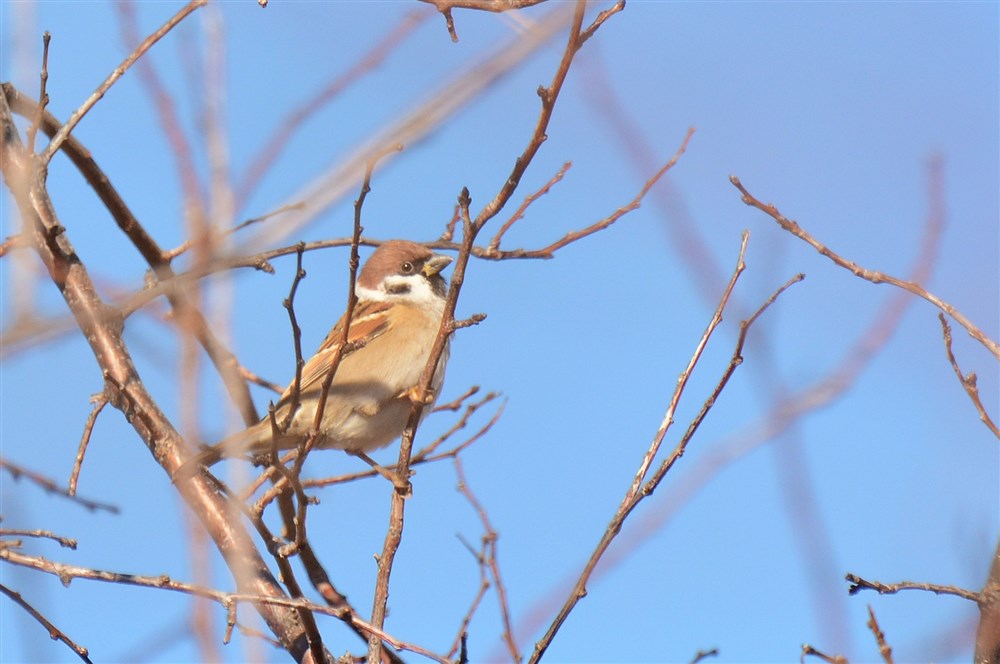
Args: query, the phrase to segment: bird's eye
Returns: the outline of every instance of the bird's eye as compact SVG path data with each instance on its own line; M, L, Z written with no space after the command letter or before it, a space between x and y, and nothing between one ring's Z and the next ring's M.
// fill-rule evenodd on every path
M413 272L414 268L413 263L407 261L402 264L401 269L404 274L409 274Z

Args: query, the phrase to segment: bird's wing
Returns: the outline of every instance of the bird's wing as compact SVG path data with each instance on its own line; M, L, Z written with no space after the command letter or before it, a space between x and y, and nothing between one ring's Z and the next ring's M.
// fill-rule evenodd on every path
M387 302L365 301L357 304L354 310L348 338L348 344L366 344L389 329L389 314L392 304ZM342 317L327 336L317 351L304 365L301 378L300 395L306 394L312 390L320 390L335 352L339 349L343 336L344 318ZM279 401L279 406L290 400L294 387L294 380L286 389Z

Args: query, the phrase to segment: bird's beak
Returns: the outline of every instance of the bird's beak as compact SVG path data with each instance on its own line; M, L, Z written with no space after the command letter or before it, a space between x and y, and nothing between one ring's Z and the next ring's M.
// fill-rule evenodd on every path
M425 262L422 271L425 277L432 277L440 272L451 263L453 259L449 256L437 254L434 254Z

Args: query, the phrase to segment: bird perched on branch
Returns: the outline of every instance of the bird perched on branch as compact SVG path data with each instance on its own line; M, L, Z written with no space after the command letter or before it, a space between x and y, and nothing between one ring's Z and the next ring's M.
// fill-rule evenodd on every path
M423 372L440 328L448 285L440 273L453 259L432 252L421 244L395 239L379 246L362 268L356 283L357 302L350 321L348 337L327 396L314 448L333 448L365 453L385 446L404 432ZM344 337L345 316L338 321L314 355L305 363L297 391L294 380L284 391L275 406L276 432L269 417L203 451L185 465L212 465L222 458L296 448L313 429L325 380ZM427 415L442 386L449 349L447 340L428 389L429 393L422 415ZM280 430L296 400L298 405L286 430Z

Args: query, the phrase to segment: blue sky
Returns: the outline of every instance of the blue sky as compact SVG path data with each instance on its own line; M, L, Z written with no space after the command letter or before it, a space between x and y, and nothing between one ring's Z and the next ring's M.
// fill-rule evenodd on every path
M718 662L794 661L803 643L862 662L879 656L865 624L870 603L899 661L969 661L977 610L969 601L915 592L847 597L844 573L980 588L998 538L1000 477L997 441L981 423L946 359L935 308L913 299L885 345L839 397L797 419L791 429L707 475L711 462L765 419L777 394L797 394L836 372L896 292L851 276L741 202L730 174L848 259L905 279L913 268L928 217L928 163L940 156L946 221L927 288L999 339L1000 13L997 3L635 3L603 26L575 61L543 144L511 208L572 160L569 172L507 235L503 247L537 248L626 204L695 126L687 153L640 207L605 232L568 246L551 261L472 262L457 314L487 313L486 322L456 335L443 400L476 386L503 393L507 408L496 426L464 455L466 476L500 534L499 554L519 645L527 652L547 625L564 581L579 571L624 494L720 294L704 273L729 278L744 229L751 231L744 272L727 315L693 377L664 446L672 448L719 378L732 352L739 320L795 273L806 273L751 330L743 362L678 465L629 522L613 555L641 543L592 584L547 653L550 661L687 661L700 649L719 648ZM203 182L208 180L200 75L207 33L223 30L225 135L233 182L238 180L286 116L364 53L418 3L273 2L265 11L251 1L218 3L198 12L152 49L150 57L173 96ZM98 421L80 483L80 495L122 506L121 515L95 514L0 474L5 528L44 528L80 541L77 552L28 541L26 551L68 563L131 573L191 578L185 508L120 413L108 409ZM377 173L363 211L366 235L431 240L439 237L463 185L471 191L474 212L494 196L530 135L538 114L537 87L552 80L566 31ZM376 68L308 120L226 226L286 204L360 144L522 29L509 17L458 11L456 45L432 13ZM433 650L446 651L478 586L478 569L457 536L478 543L481 532L475 513L455 489L455 471L446 463L419 468L395 571L388 631ZM35 348L5 346L0 377L0 444L4 458L66 481L100 375L83 339L66 333ZM3 564L1 577L100 660L190 661L199 655L184 626L191 602L178 595L78 580L66 589L55 580ZM177 246L186 235L179 173L153 104L133 69L100 102L75 130L140 219L164 247ZM2 2L2 78L35 95L38 77L22 75L14 49L50 30L50 111L65 119L125 56L118 4ZM245 366L280 384L291 379L294 358L283 300L293 276L294 258L283 258L273 276L244 270L211 285L211 315ZM339 587L367 613L388 515L389 486L372 480L319 492L309 533ZM48 180L62 224L107 296L141 287L144 265L67 161L56 158ZM179 418L178 339L153 308L130 319L125 334L144 381L171 417ZM343 309L347 252L308 253L297 307L305 349L314 349ZM7 600L0 602L0 660L77 661ZM955 326L954 350L964 371L976 371L984 404L995 419L1000 411L997 360ZM275 244L346 236L352 223L355 188ZM203 368L198 419L203 440L218 440L237 420L210 368ZM496 601L490 595L470 626L471 660L504 659ZM24 283L14 281L10 256L0 261L5 342ZM135 8L143 35L155 30L180 4L147 2ZM67 311L57 291L42 279L34 289L40 316L59 319ZM358 468L338 451L312 457L307 472L319 477ZM328 619L319 621L331 652L358 651L361 644ZM695 229L708 254L692 265L690 249L676 244L678 224ZM428 441L454 420L445 413L426 420L417 438ZM4 237L17 231L16 210L6 195L1 208ZM248 657L244 639L221 648L228 662ZM529 23L555 8L551 3L518 15ZM281 217L246 235L283 232ZM216 585L229 589L232 581L216 558ZM213 608L220 642L225 615ZM254 388L259 409L269 394ZM395 445L377 457L395 459Z

